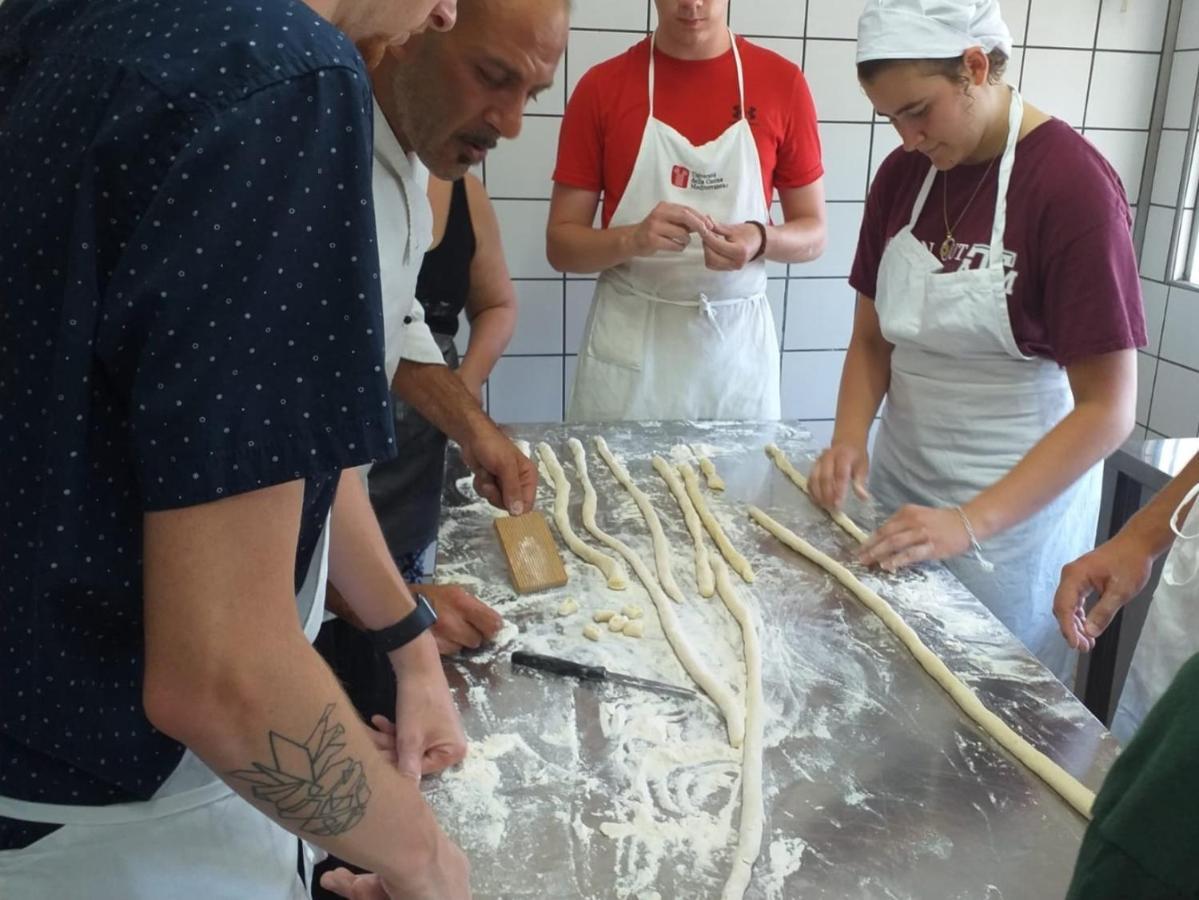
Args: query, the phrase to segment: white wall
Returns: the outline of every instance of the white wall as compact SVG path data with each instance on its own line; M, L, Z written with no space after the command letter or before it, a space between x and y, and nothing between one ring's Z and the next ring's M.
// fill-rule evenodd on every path
M854 74L854 40L860 1L845 0L730 0L730 23L733 29L792 59L804 69L820 116L829 204L829 247L822 259L809 264L770 266L770 295L782 344L783 416L806 421L819 439L830 433L839 375L850 333L853 297L846 281L871 173L898 142L891 126L874 118ZM652 0L576 0L571 38L555 89L531 108L520 139L497 147L485 165L484 178L498 210L508 257L522 306L516 337L488 385L489 411L500 422L561 420L567 402L592 282L554 274L544 257L544 231L559 122L566 96L584 70L641 39L653 22ZM1169 0L1001 0L1016 43L1008 76L1033 102L1082 130L1114 163L1136 204Z
M1166 285L1166 269L1171 229L1183 171L1186 139L1199 70L1199 1L1183 0L1179 30L1166 100L1166 113L1155 172L1151 202L1141 206L1148 218L1141 258L1141 270L1149 333L1149 346L1138 355L1139 387L1137 418L1139 432L1146 437L1193 437L1199 435L1199 293L1188 288Z

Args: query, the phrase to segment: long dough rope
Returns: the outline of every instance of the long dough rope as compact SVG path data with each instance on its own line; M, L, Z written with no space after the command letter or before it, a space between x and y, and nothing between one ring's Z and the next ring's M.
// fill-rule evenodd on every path
M695 471L688 463L681 463L678 470L682 474L687 494L694 505L701 520L723 557L747 584L754 582L754 573L748 561L732 546L723 530L710 511L700 489Z
M711 597L715 591L715 581L712 567L704 538L703 526L693 504L687 494L684 486L678 475L662 457L654 456L651 462L654 468L667 484L681 509L686 526L693 541L697 584L701 597Z
M731 746L740 747L743 743L745 722L744 709L740 702L726 686L722 685L706 667L683 635L671 601L665 594L640 556L625 543L603 531L596 522L597 497L589 475L585 451L582 444L572 437L568 442L584 493L582 519L587 530L599 540L620 554L630 566L654 601L664 633L684 668L700 688L715 702L725 719Z
M714 560L716 586L721 598L741 627L746 674L746 713L745 738L742 750L742 793L738 842L732 870L724 887L721 900L741 900L751 879L753 867L760 853L764 826L763 782L763 752L765 713L761 672L761 651L757 632L752 615L734 588L728 569L723 560L718 555Z
M680 604L684 602L684 597L674 578L671 566L670 546L662 528L659 518L648 496L633 481L627 469L613 454L602 436L596 436L594 440L599 454L620 484L631 494L650 530L657 574L663 590L671 599Z
M944 662L927 648L916 633L883 598L863 584L853 573L754 506L749 506L749 516L786 545L821 567L847 588L894 632L921 665L968 715L1019 761L1030 769L1085 817L1090 818L1095 795L1075 778L1035 748L983 704L972 690L950 671Z
M627 573L618 560L584 543L573 530L569 517L569 503L571 485L551 446L542 441L538 446L538 453L552 480L555 488L553 514L556 525L566 544L576 555L602 572L610 589L623 591L627 586Z
M785 454L778 446L772 443L768 443L765 448L765 452L773 461L779 470L789 478L802 492L811 497L807 478L794 467ZM860 543L866 543L869 534L854 523L844 512L839 511L828 511L832 520L848 534Z

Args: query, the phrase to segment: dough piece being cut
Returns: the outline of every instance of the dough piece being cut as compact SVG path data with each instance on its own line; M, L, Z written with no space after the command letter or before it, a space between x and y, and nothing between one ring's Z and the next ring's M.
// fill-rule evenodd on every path
M545 442L538 444L538 453L553 482L555 489L553 512L554 520L565 543L578 557L595 566L602 572L610 589L623 590L627 585L627 577L623 566L614 558L597 550L583 542L574 532L569 519L569 503L571 486L552 448Z
M702 522L726 561L748 584L754 582L754 573L748 561L730 543L719 524L711 513L699 488L698 479L694 470L688 463L681 463L678 469L682 475L688 496L694 506Z
M761 650L753 615L735 589L724 561L716 556L714 564L718 594L741 627L746 675L746 713L745 738L742 748L742 795L739 822L739 838L732 869L722 893L722 900L741 900L751 879L753 867L760 853L764 826L763 781L763 750L765 717L766 713L763 694Z
M583 627L582 632L583 636L593 641L599 641L602 635L602 630L595 624L589 623Z
M768 443L765 448L766 455L771 458L779 470L789 478L802 492L811 497L807 478L794 467L781 449L773 443ZM865 543L869 535L855 523L844 513L844 512L839 511L827 511L834 522L848 534L860 543Z
M627 619L632 620L641 618L643 615L643 608L634 604L630 604L623 607L621 612Z
M713 491L724 491L726 486L724 481L709 458L696 453L700 470L705 477L708 488Z
M595 612L592 617L594 622L602 623L610 621L618 613L614 610L608 609L602 609Z
M943 661L929 650L916 633L883 598L860 581L853 573L754 506L749 506L749 516L786 545L822 568L847 588L868 608L877 615L902 642L920 664L966 713L1020 762L1029 768L1083 816L1090 818L1095 795L1079 781L1035 748L982 703L978 696L947 667Z
M650 530L657 574L663 590L672 599L679 603L685 602L683 596L673 576L671 568L671 555L669 543L664 534L660 521L649 497L635 484L626 468L610 450L602 436L595 436L595 445L600 455L616 478L629 492L635 501Z
M616 614L608 620L608 626L610 631L615 632L621 632L630 620L626 617L620 614Z
M573 598L568 598L558 607L557 614L560 616L567 616L571 615L579 610L579 605L577 601Z
M633 570L651 597L658 612L663 631L680 662L693 680L717 705L725 719L731 746L740 747L744 736L744 710L740 702L726 686L722 684L704 664L684 635L670 599L665 594L640 556L626 544L600 529L596 520L597 497L589 475L585 451L581 443L573 438L568 441L584 493L582 517L585 526L592 535L622 556Z
M633 638L641 638L644 633L644 620L634 620L627 623L624 627L622 632L625 636Z
M679 476L663 458L654 455L652 465L666 483L677 501L683 514L685 523L693 542L697 585L702 597L711 597L715 591L714 577L707 548L703 536L703 526Z

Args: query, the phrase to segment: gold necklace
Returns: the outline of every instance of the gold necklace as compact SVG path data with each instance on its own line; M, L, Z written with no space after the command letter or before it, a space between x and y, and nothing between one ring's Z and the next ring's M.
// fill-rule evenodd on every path
M942 262L946 262L954 256L958 247L958 243L953 236L953 232L961 222L969 208L988 176L998 157L992 157L987 167L962 211L951 226L949 222L948 209L948 180L949 170L944 171L943 192L943 214L946 231L946 236L940 247L940 258Z

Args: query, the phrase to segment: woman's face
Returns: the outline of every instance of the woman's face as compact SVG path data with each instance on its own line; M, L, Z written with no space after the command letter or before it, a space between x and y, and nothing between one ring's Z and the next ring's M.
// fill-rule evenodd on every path
M886 67L869 82L862 82L862 87L878 114L888 119L900 135L905 151L917 151L926 155L937 169L945 171L958 165L975 152L983 136L986 123L972 112L973 99L968 95L962 82L954 81L941 74L928 74L919 63L902 63Z

